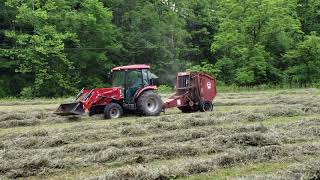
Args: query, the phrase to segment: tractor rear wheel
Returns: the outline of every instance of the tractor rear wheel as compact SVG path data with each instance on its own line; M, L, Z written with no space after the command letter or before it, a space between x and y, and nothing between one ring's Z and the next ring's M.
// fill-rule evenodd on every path
M160 114L162 110L163 106L163 103L159 95L155 93L152 91L146 91L142 93L138 99L137 104L138 111L142 113L141 114L148 116L156 116Z
M123 109L122 108L119 104L115 103L111 103L107 105L106 105L104 109L104 119L113 119L121 117L123 113Z
M213 106L212 102L208 101L204 101L200 102L200 110L201 112L205 112L212 111L213 110Z

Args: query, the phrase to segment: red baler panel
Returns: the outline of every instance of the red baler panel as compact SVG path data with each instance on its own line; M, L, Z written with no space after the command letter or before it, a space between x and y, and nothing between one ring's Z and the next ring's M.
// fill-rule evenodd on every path
M200 84L200 89L201 99L204 101L208 101L212 102L215 97L217 93L216 88L216 80L212 77L208 75L204 74L199 74Z

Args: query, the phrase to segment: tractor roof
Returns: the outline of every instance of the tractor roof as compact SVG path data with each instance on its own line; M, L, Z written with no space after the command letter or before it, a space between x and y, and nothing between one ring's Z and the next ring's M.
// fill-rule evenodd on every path
M112 68L112 71L126 70L137 69L150 69L150 66L149 65L141 64L137 64L135 65L131 65L118 67Z

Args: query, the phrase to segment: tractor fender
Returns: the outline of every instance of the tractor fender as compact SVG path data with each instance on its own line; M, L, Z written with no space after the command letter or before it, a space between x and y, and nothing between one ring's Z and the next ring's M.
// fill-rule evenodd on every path
M157 86L145 86L147 87L142 87L144 88L140 89L135 93L134 97L135 101L138 97L139 98L140 95L144 92L150 90L157 90Z

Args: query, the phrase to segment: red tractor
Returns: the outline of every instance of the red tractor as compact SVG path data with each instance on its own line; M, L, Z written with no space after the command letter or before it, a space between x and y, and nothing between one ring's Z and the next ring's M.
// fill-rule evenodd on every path
M179 73L177 79L176 94L170 98L164 103L156 92L157 88L154 84L154 79L157 77L149 71L150 66L146 65L131 65L127 66L117 67L112 69L112 78L113 86L110 88L99 88L91 90L87 90L83 89L78 95L75 102L60 105L54 113L62 116L75 115L82 115L87 111L90 116L97 114L104 114L104 118L107 119L119 118L123 113L132 111L147 116L156 116L158 115L167 108L178 107L182 112L207 111L212 111L212 102L216 94L216 83L214 78L208 75L201 73L193 73L189 72L183 73Z

